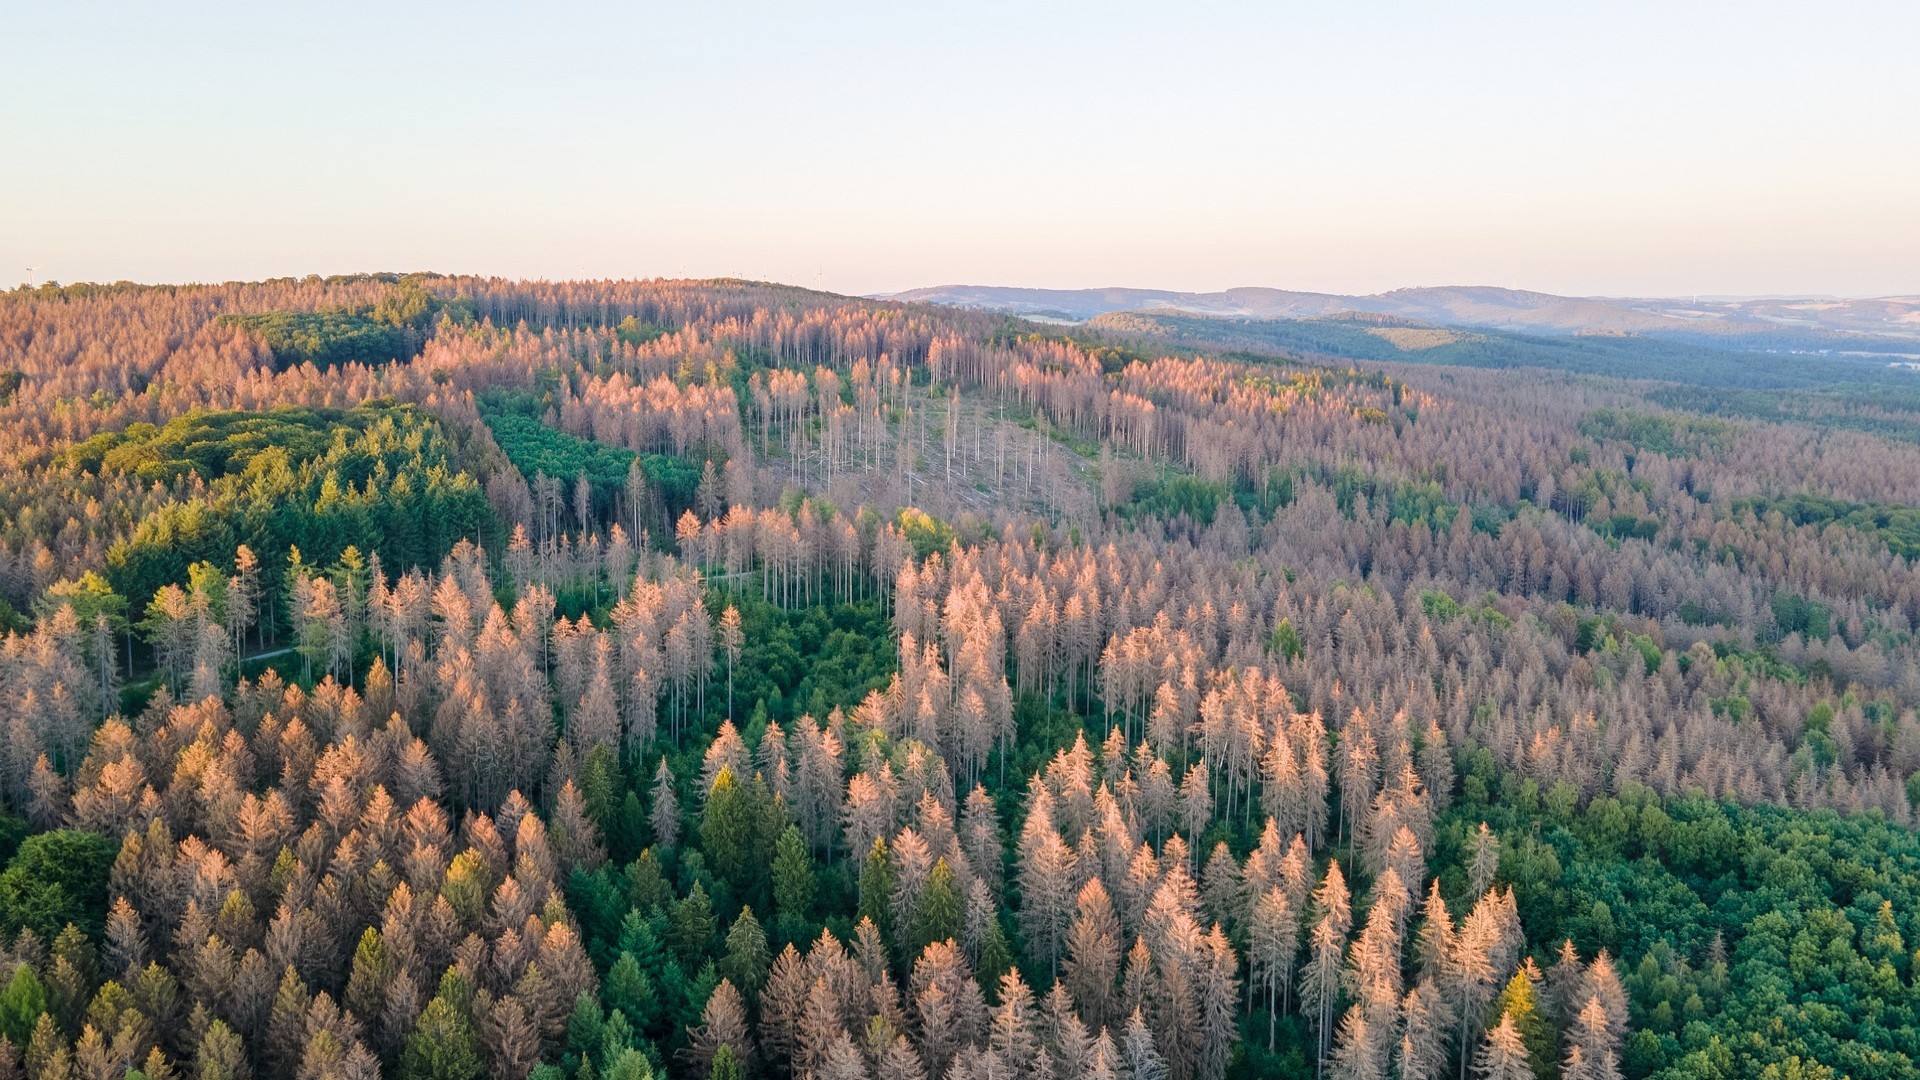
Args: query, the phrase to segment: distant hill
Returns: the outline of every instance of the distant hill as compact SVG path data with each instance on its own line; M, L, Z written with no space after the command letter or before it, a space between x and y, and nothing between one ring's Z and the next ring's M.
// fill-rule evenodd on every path
M1115 312L1165 312L1259 320L1320 318L1349 312L1393 316L1434 325L1519 331L1536 334L1621 334L1691 341L1715 347L1746 350L1920 353L1920 296L1850 299L1818 297L1710 298L1637 298L1573 297L1485 286L1421 287L1368 295L1343 295L1251 287L1208 293L1122 288L1064 290L955 285L909 290L887 298L1079 322Z
M1174 345L1321 360L1356 360L1498 368L1533 367L1604 376L1660 380L1706 387L1786 390L1841 382L1913 388L1920 378L1889 361L1888 354L1817 357L1700 344L1696 340L1617 333L1555 333L1452 326L1394 316L1352 311L1303 319L1256 319L1204 315L1166 309L1104 313L1085 321L1084 328L1111 337L1154 340Z

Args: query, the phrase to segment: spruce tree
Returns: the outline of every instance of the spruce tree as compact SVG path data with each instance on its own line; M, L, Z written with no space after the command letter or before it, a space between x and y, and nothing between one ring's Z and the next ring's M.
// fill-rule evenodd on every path
M894 874L887 844L884 839L876 839L863 862L859 877L859 898L857 915L871 918L887 940L893 940L892 914L890 899L894 890Z
M398 1067L398 1076L404 1080L476 1080L486 1074L479 1043L470 1019L445 996L436 996L422 1013L406 1041Z
M727 934L727 952L720 965L721 974L732 981L748 999L755 999L765 981L771 961L766 936L750 907L743 907Z

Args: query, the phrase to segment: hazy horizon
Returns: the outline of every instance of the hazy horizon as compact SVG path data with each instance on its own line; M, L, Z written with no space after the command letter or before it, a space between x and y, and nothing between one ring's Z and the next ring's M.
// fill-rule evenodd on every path
M1498 1L1445 10L1396 3L1323 11L1214 3L1168 18L1150 5L972 5L962 13L853 3L812 11L746 3L643 11L589 2L526 15L508 7L352 6L310 12L215 3L182 11L113 4L21 9L1 50L0 280L218 281L412 267L529 278L741 276L866 295L962 281L1057 289L1118 280L1184 292L1250 286L1362 295L1425 283L1477 283L1582 297L1920 294L1920 141L1912 138L1906 45L1920 29L1920 7L1860 0L1809 17L1795 4L1629 4L1573 12Z
M734 274L687 275L649 274L586 276L567 275L545 276L498 275L448 268L417 269L372 268L348 270L266 274L254 277L151 279L127 278L88 278L62 279L37 274L37 285L62 285L212 286L272 280L387 275L425 275L447 277L489 277L518 281L600 281L623 280L695 281L738 280L823 291L854 298L893 299L915 293L950 288L967 288L1058 293L1151 292L1198 296L1257 290L1296 294L1363 297L1435 289L1499 289L1577 299L1607 300L1692 299L1700 301L1727 302L1779 299L1844 301L1849 300L1914 299L1920 293L1848 294L1807 292L1718 293L1682 291L1663 293L1556 293L1542 289L1467 281L1408 284L1364 291L1339 291L1250 282L1209 289L1180 289L1153 284L1047 285L976 281L942 281L861 292L849 292L808 282ZM14 286L0 285L0 291L29 284L23 280Z

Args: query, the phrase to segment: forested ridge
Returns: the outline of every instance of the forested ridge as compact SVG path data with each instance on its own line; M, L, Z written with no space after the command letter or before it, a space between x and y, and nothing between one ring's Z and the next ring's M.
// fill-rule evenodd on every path
M1920 1076L1920 578L1914 566L1920 463L1899 394L1762 414L1644 379L1652 362L1575 377L1503 340L1500 369L1229 353L744 281L519 282L428 274L179 286L46 286L0 298L0 643L0 1078L592 1078L1126 1080ZM1626 345L1580 345L1597 370Z

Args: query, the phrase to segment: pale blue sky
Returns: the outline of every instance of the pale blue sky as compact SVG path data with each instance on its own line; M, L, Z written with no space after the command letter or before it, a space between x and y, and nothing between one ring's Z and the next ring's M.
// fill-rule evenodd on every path
M1043 286L1282 287L1353 292L1443 283L1499 284L1574 293L1920 292L1920 2L1392 3L1379 0L1229 4L421 4L7 3L0 12L0 285L24 278L177 281L379 269L469 271L521 276L740 274L864 292L950 282Z

